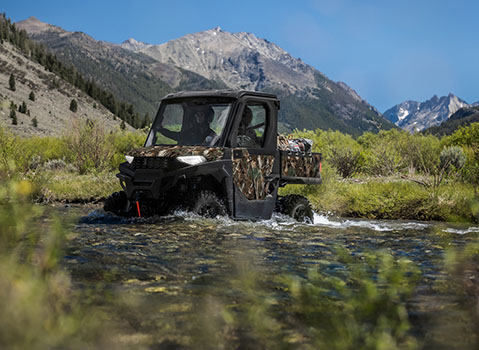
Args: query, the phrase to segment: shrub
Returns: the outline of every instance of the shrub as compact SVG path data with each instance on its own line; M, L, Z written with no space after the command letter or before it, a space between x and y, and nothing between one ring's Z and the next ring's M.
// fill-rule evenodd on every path
M87 119L83 122L76 120L73 126L67 134L62 138L68 151L67 158L77 167L81 174L91 171L103 170L108 168L113 151L112 145L108 141L107 136L102 128L97 121Z
M463 149L466 157L466 161L461 173L463 180L464 180L474 185L474 190L477 198L479 195L478 191L479 185L479 123L473 123L466 127L461 127L449 137L445 137L445 145L461 146Z
M344 134L338 131L323 131L318 129L314 132L310 131L305 131L301 132L297 131L293 134L296 137L308 138L313 140L313 151L322 153L324 162L333 166L342 177L347 178L361 171L363 160L360 146L350 135Z
M450 173L462 169L466 162L466 158L463 151L461 147L455 146L450 146L452 147L447 147L443 149L440 155L440 166L446 173Z
M144 144L146 136L144 133L136 132L128 132L121 130L121 131L113 133L108 136L107 141L112 145L114 150L114 154L111 160L110 166L112 169L116 169L120 163L125 162L125 153L135 148L141 147Z
M0 125L0 178L4 181L12 177L15 173L17 169L17 165L16 163L17 157L20 153L18 148L16 146L17 142L17 138L12 134L8 132L2 127Z
M369 132L364 134L358 138L358 142L363 148L364 166L364 170L367 174L375 176L385 176L403 172L407 167L407 163L404 152L405 146L408 142L409 135L405 132L397 130L391 130L387 131L380 131L377 135Z
M73 112L76 113L78 109L78 104L76 100L74 99L72 99L70 105L69 109Z
M9 89L13 91L17 90L16 89L15 82L15 78L12 72L9 79Z

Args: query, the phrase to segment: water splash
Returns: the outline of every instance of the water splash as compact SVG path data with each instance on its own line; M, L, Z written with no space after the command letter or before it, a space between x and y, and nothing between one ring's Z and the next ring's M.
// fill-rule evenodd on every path
M461 235L463 235L471 233L479 233L479 227L470 227L466 229L458 229L450 228L443 230L443 232L456 234Z

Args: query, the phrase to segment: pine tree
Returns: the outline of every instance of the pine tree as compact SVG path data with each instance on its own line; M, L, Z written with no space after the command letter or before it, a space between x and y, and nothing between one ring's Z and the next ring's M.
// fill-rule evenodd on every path
M72 99L70 105L70 110L75 113L76 111L77 113L78 108L78 104L76 100L74 99Z
M146 113L142 121L140 128L142 129L146 127L151 123L151 119L150 118L149 113Z
M120 125L121 130L125 130L126 126L125 122L123 119Z
M38 122L35 116L32 120L32 126L36 128L37 126L38 128Z
M17 118L16 113L14 109L11 109L10 114L10 118L12 119L12 123L13 125L17 125L18 121L17 123Z
M23 101L21 105L19 107L18 111L21 113L26 114L27 112L27 106L25 102Z
M16 90L15 83L15 78L12 72L9 79L9 87L11 91L15 91Z
M29 95L29 99L32 101L35 101L35 95L33 91L34 90L32 90Z

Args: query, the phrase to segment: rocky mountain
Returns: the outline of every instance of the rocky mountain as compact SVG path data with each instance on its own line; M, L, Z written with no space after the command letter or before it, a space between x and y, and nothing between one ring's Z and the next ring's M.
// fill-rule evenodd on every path
M208 79L223 83L230 88L273 92L279 95L283 103L282 123L286 129L301 128L327 128L337 129L352 133L377 130L392 127L381 116L379 112L365 101L352 89L343 82L333 82L320 72L299 59L293 57L287 52L275 44L249 33L230 33L218 27L207 31L187 35L160 45L145 45L140 49L136 49L135 52L142 53L160 62L192 71ZM126 42L121 45L125 47L133 47Z
M470 107L470 105L453 94L449 94L448 96L439 97L435 95L430 99L424 102L410 101L406 101L393 107L385 112L384 113L384 117L385 117L399 127L410 132L417 132L440 124L461 108L466 107Z
M135 40L134 38L130 38L125 41L120 45L121 47L130 51L139 51L146 48L150 46L149 44L139 41Z
M434 126L424 130L423 132L438 135L449 135L455 132L458 128L469 125L472 123L479 123L479 106L474 106L472 107L462 108L457 111L452 115L448 119L437 126Z
M119 98L130 102L141 111L154 113L157 101L168 92L182 90L202 90L220 88L245 89L277 93L283 102L280 119L282 132L296 129L334 129L353 134L395 127L346 84L334 82L317 70L291 55L273 43L249 33L230 33L217 28L185 36L160 45L153 45L130 39L119 45L98 41L83 33L66 31L60 28L30 18L17 24L23 28L35 39L45 44L61 58L74 64L80 72L103 83L105 88L115 93Z
M25 29L31 38L42 43L55 53L60 59L75 66L86 78L94 79L105 89L112 92L118 99L132 103L141 114L149 113L150 117L156 113L157 102L163 96L177 89L208 89L221 87L217 84L213 84L200 76L191 72L185 72L177 67L159 62L143 54L127 50L115 44L96 40L81 32L70 32L56 26L42 22L31 16L26 20L16 23L18 28ZM132 45L141 46L141 43L131 40Z
M22 54L18 49L4 40L0 45L0 127L6 127L15 134L22 136L29 136L36 135L40 136L61 135L71 128L72 123L76 120L87 118L91 120L97 120L103 124L107 130L116 130L120 128L120 120L105 108L81 91L63 80L53 73L46 71L44 67ZM76 112L70 111L70 105L73 98L77 102L78 108ZM10 75L13 75L15 90L10 89ZM11 110L13 104L15 108L15 118L11 118ZM24 103L27 111L20 112L19 108ZM133 130L130 126L126 125L129 130Z

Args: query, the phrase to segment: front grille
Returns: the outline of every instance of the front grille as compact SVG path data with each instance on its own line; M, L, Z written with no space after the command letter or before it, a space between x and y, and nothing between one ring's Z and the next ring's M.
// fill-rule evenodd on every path
M161 157L134 157L132 164L133 169L166 169L173 170L178 167L178 163L175 158Z

